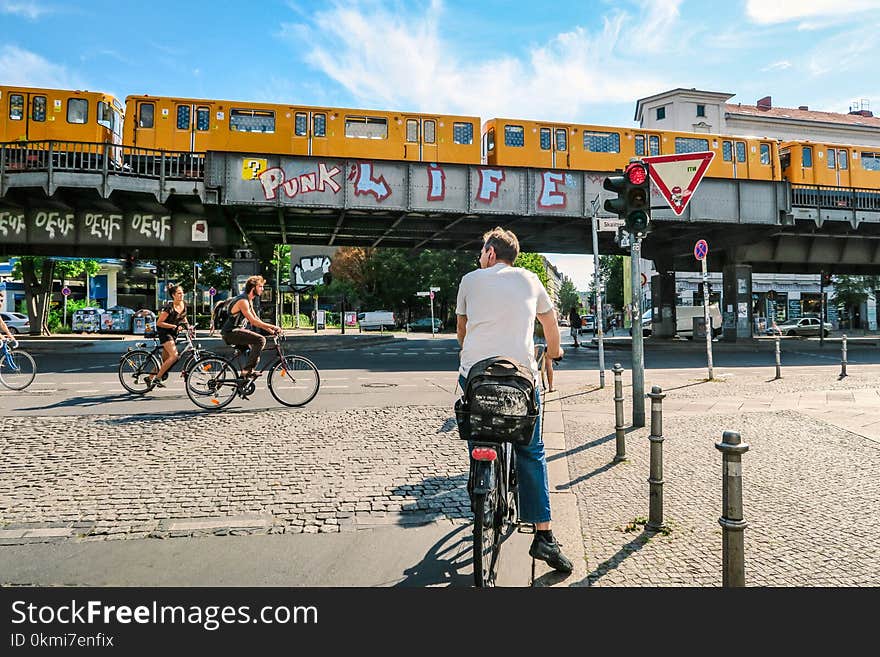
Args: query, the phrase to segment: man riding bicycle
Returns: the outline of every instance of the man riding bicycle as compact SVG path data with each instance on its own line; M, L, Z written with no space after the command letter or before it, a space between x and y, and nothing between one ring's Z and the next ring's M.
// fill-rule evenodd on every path
M533 329L536 317L543 328L547 346L547 358L560 358L563 352L560 346L560 337L556 316L547 292L534 273L512 265L519 253L518 238L510 231L497 227L485 234L479 260L480 268L465 275L460 284L457 300L457 334L461 349L460 356L459 383L464 391L469 370L478 361L495 356L503 356L530 366L537 383L539 374L534 352ZM574 566L563 554L551 530L550 500L546 460L541 433L540 399L538 395L538 417L530 444L523 446L515 444L517 477L519 484L521 521L535 524L536 535L528 552L532 557L546 562L557 571L571 572Z
M248 278L245 285L244 292L236 298L229 308L229 314L220 330L223 340L230 345L250 348L249 358L241 371L242 377L257 376L254 372L266 342L265 337L245 328L246 325L279 335L282 331L282 327L264 322L256 315L253 304L253 300L262 294L265 283L263 276L256 275Z

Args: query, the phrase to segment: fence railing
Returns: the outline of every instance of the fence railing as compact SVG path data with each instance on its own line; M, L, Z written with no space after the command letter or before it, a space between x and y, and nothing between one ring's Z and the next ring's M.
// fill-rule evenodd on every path
M801 207L831 209L849 209L875 211L880 211L880 191L867 189L820 186L792 185L792 207Z
M100 174L176 180L204 180L205 154L142 148L112 144L50 140L50 141L8 142L0 144L0 171L7 173L17 171L43 172L102 173Z

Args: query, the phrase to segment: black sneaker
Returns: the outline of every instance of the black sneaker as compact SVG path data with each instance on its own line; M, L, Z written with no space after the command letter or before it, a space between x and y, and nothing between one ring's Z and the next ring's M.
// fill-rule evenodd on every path
M555 570L560 572L571 573L573 569L573 564L561 552L560 545L555 538L550 542L537 534L530 547L529 554L534 558L545 562Z

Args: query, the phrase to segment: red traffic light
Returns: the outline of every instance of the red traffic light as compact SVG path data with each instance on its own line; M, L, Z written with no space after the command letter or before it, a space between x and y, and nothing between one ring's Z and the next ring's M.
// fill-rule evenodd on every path
M642 163L631 163L626 171L626 175L630 183L634 185L643 185L648 177L647 169Z

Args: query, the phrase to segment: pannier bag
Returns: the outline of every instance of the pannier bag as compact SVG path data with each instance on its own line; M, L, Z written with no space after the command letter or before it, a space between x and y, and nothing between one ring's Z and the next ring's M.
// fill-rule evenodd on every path
M459 434L462 439L489 442L511 442L523 445L530 444L538 414L533 373L529 368L509 359L495 356L475 363L469 371L462 397L454 405Z

